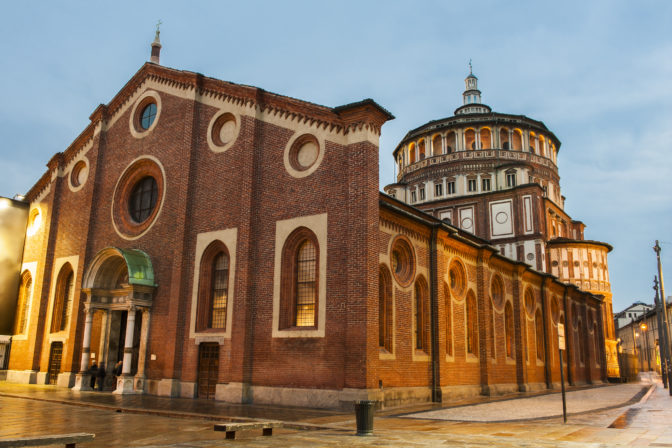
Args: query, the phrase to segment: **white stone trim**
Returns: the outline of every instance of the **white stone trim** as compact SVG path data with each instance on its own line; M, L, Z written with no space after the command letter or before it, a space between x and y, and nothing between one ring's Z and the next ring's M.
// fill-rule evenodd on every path
M196 346L202 342L217 342L221 344L224 339L231 339L232 317L234 308L235 292L236 255L237 245L237 228L231 228L222 230L201 233L197 234L194 264L194 272L192 289L190 323L189 339L194 339ZM229 270L226 327L224 332L196 332L196 324L198 301L198 295L201 259L206 248L214 241L219 241L225 245L229 254Z
M88 179L90 174L90 164L87 157L82 154L74 159L69 165L69 169L65 173L67 176L68 185L71 191L74 192L81 190ZM83 182L76 186L72 182L72 172L77 163L81 161L85 163L87 172L86 177Z
M327 213L315 215L292 218L275 222L276 224L274 273L272 337L285 337L289 338L296 337L325 337L327 264L327 256L328 244ZM283 247L288 236L298 227L306 227L315 234L319 247L319 279L317 329L305 330L283 330L279 329L280 315L282 257Z

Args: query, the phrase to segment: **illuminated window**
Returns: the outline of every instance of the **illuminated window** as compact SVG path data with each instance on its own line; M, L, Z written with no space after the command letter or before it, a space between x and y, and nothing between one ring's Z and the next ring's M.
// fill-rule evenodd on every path
M61 269L57 278L51 326L51 332L57 332L65 330L67 326L68 318L72 304L72 298L74 291L74 273L69 263L66 263Z
M158 194L158 189L157 184L154 178L150 176L147 176L143 178L134 186L129 199L129 212L133 220L139 223L143 222L150 216L156 205Z
M199 285L199 298L197 314L197 326L199 331L210 329L226 329L228 297L229 273L230 260L228 252L224 244L219 241L215 241L206 248L201 259Z
M313 232L306 228L302 227L293 232L288 238L283 249L282 266L282 289L281 293L282 309L282 323L285 328L298 327L313 327L317 326L316 318L317 314L317 307L319 250L316 237Z
M17 305L15 327L14 334L22 334L26 329L28 314L32 292L32 278L29 271L25 271L21 277L21 281Z
M392 352L393 313L392 304L392 282L389 270L382 264L379 271L379 347L389 352Z
M142 111L140 119L140 124L142 129L146 130L150 128L154 121L156 117L157 113L157 108L156 104L152 102L147 105Z

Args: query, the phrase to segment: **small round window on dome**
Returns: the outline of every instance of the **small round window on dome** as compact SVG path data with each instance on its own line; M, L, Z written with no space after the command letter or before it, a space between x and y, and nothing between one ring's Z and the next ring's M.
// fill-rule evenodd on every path
M320 152L319 144L316 138L312 135L306 134L295 141L290 150L289 158L291 166L298 171L305 171L312 167L318 159Z
M156 118L157 112L157 107L156 103L152 102L144 107L141 114L140 119L140 125L143 130L148 130L151 126Z

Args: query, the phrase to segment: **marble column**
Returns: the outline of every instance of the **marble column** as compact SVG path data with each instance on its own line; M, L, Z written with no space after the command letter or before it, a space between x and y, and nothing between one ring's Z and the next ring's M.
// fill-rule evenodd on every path
M79 372L75 375L75 385L73 386L73 390L92 390L90 385L91 383L91 376L89 373L90 349L93 314L93 309L87 306L86 310L85 321L84 335L81 360Z
M144 387L145 371L146 365L147 353L149 346L149 333L151 321L151 313L149 309L145 309L142 311L141 332L137 371L134 382L134 389L138 392L144 392Z
M131 373L133 348L133 341L135 325L136 306L131 306L127 313L126 332L125 336L124 351L122 370L122 375L117 378L117 386L114 392L116 394L130 394L134 393L134 380L130 373Z

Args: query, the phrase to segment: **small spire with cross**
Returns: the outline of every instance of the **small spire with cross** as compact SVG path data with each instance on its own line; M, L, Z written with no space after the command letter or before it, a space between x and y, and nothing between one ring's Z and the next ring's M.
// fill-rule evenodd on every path
M472 67L472 59L470 58L469 62L468 66L469 64L470 75L473 74Z
M155 38L151 45L151 52L150 61L151 63L160 64L160 51L162 46L160 42L160 26L163 22L159 19L156 25L156 31Z

